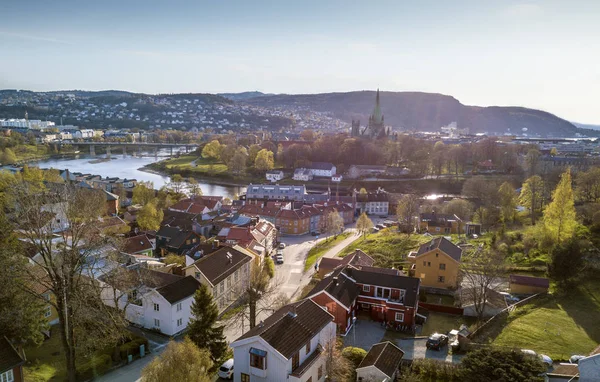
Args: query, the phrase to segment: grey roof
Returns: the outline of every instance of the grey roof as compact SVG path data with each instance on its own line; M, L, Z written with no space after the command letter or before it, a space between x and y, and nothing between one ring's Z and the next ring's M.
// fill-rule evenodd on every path
M350 267L346 267L342 270L345 274L360 284L371 285L405 290L404 305L414 307L416 306L420 283L420 279L418 278L398 275L394 275L382 273L356 269Z
M157 292L163 296L169 303L173 304L183 299L193 295L200 286L200 282L191 276L186 276L174 282L164 286L157 289Z
M404 354L405 353L391 342L387 341L373 345L358 367L358 369L370 366L374 366L390 378L392 378L394 374L398 369Z
M438 249L445 253L453 259L460 263L462 255L462 249L443 237L438 237L431 240L430 242L422 244L419 248L417 255L418 256L437 248Z
M18 366L23 364L25 362L13 346L5 336L0 335L0 374L1 374Z
M332 167L336 167L331 163L327 162L312 162L310 168L311 169L326 170L330 170L334 168Z
M200 259L193 264L199 269L212 285L216 285L233 273L243 265L253 260L252 257L248 255L230 247L222 247L222 248L211 254ZM227 258L231 254L231 260Z
M337 268L330 276L326 277L322 280L309 292L308 297L322 292L326 292L339 302L343 304L346 308L350 308L360 292L359 287L351 280L341 273L342 268Z
M259 336L286 358L289 359L302 348L326 326L333 321L333 316L310 299L304 299L304 300L284 306L269 317L262 323L256 326L240 337L236 341Z

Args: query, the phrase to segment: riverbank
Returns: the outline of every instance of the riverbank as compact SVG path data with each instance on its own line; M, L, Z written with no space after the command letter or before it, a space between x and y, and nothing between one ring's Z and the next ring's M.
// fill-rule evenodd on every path
M193 178L196 180L206 181L208 183L221 186L234 187L246 187L249 183L238 182L232 181L227 181L220 178L214 178L207 176L198 177L194 176L190 176L187 178ZM150 167L150 165L146 165L137 169L138 171L170 178L170 177L176 173L171 173L164 171L157 170Z

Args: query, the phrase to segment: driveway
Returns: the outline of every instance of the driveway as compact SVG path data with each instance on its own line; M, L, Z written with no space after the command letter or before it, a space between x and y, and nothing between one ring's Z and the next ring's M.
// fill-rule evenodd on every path
M464 356L463 354L448 354L448 346L446 346L442 349L438 351L434 350L428 350L426 347L427 338L405 338L396 340L396 345L405 352L403 359L408 360L427 358L452 363L459 363Z
M385 334L385 330L381 323L369 320L362 320L358 319L354 325L343 339L345 348L347 346L359 347L367 351L375 344L381 342Z

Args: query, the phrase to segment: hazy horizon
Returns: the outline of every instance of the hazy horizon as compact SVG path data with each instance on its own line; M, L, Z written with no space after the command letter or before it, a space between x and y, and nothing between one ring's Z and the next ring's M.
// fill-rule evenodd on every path
M547 111L567 120L587 124L600 123L600 109L596 104L600 87L600 39L600 25L594 16L600 13L600 1L485 1L465 0L448 3L425 1L418 4L386 1L374 3L337 1L310 1L299 3L176 1L169 2L141 1L82 3L69 0L54 2L24 0L0 5L0 11L4 16L0 31L0 51L6 59L0 60L0 88L40 91L73 90L120 90L144 93L236 93L246 91L260 91L265 93L306 94L368 90L429 92L453 96L463 104L481 106L519 106Z

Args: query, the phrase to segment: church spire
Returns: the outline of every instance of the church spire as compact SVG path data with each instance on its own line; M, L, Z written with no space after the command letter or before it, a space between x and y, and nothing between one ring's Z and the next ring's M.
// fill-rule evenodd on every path
M382 123L383 119L381 111L380 100L380 93L378 88L377 90L376 97L376 101L372 116L373 119L375 123Z

